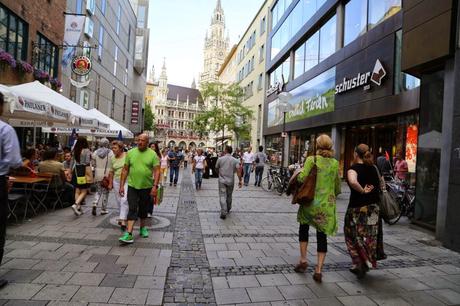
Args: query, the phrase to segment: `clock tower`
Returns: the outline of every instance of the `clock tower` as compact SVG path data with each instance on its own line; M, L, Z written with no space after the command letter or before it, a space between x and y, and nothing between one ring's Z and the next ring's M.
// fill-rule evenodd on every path
M227 55L229 46L229 37L226 33L225 20L224 12L221 4L221 0L218 0L211 20L211 24L206 35L204 49L204 62L203 71L200 76L200 84L208 82L216 82L218 79L217 74Z

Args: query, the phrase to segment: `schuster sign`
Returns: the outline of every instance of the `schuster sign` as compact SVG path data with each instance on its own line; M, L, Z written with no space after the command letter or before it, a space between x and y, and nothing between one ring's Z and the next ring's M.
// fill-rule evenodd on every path
M369 89L368 85L370 81L379 86L381 85L382 79L386 76L386 72L382 64L379 59L377 59L374 68L372 72L358 73L359 74L355 77L349 79L344 78L342 83L335 85L335 94L337 95L362 86L365 86L365 89Z

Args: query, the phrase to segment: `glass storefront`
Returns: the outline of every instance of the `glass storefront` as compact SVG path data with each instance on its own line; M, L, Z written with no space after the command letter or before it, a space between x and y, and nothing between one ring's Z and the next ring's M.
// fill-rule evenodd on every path
M274 135L266 136L265 141L265 151L268 157L269 163L273 165L281 165L281 164L283 145L284 138L282 138L280 134L276 134L278 135Z
M314 154L315 142L317 137L322 134L326 134L329 136L331 136L330 128L323 128L325 129L312 130L296 131L291 133L289 152L289 164L298 164L303 165L305 158Z

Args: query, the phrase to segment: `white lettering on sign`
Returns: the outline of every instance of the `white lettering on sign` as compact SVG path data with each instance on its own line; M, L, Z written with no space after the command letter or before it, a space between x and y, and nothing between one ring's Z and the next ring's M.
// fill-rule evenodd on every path
M349 79L343 77L343 81L335 86L335 95L340 94L359 87L364 86L365 91L366 90L370 89L369 83L371 81L378 86L381 86L382 80L387 74L382 64L379 59L377 59L374 68L372 72L358 73L358 75L354 77Z

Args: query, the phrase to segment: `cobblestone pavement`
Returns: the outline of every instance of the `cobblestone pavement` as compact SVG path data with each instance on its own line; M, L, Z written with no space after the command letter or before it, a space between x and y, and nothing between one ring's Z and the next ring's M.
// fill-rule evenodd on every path
M345 184L338 202L340 229L337 236L328 238L329 244L322 285L315 283L311 276L316 259L315 235L311 235L311 245L308 251L310 266L306 274L294 274L293 265L298 261L296 206L291 205L287 197L276 195L251 186L235 190L233 209L225 221L219 218L217 179L204 180L203 189L195 193L190 174L184 173L179 187L167 187L163 204L155 209L155 216L150 222L150 238L142 239L135 230L135 241L133 245L121 247L117 241L121 231L115 226L117 213L111 195L109 216L91 216L91 198L87 199L84 216L76 218L70 208L44 213L21 224L9 226L4 262L0 269L0 276L9 280L10 284L0 291L0 305L93 305L112 304L121 305L203 304L311 305L460 305L460 255L439 246L432 234L413 228L405 219L393 226L385 226L384 233L385 246L388 259L379 263L379 269L370 272L364 280L359 281L348 271L350 259L347 253L342 230L344 214L349 193Z

